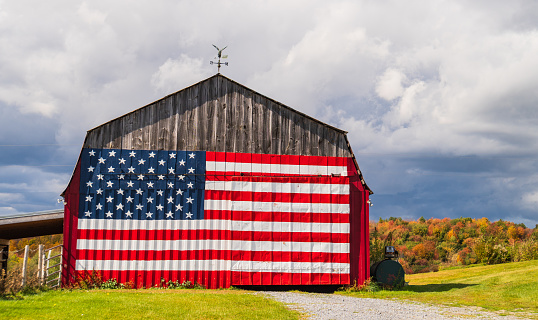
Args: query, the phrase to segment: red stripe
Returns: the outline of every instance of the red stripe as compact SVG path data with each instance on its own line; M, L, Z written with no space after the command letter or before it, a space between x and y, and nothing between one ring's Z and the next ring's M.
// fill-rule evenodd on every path
M349 223L349 213L316 213L294 212L267 212L245 211L237 211L213 210L204 210L204 219L230 220L239 221L268 221L291 222L316 223Z
M347 166L348 157L336 157L314 156L283 155L261 154L240 153L224 152L208 152L206 154L206 161L228 162L243 163L279 164L302 165L334 166Z
M318 252L308 253L304 252L260 251L222 250L148 250L141 251L131 250L85 250L77 249L78 258L82 260L144 260L148 261L155 260L233 260L250 261L296 262L320 262L349 263L349 253L328 253Z
M349 203L349 194L319 194L313 193L309 194L305 193L288 193L266 192L233 191L232 191L214 190L205 190L204 200L222 200L243 201L266 202L282 202L287 203L291 202L296 203L324 203L347 204Z
M232 272L232 285L344 285L349 284L349 274L300 273L253 272Z
M169 230L165 229L153 230L92 230L84 229L79 231L78 239L107 240L127 240L131 239L142 240L233 240L256 241L275 241L298 242L314 242L349 243L349 233L321 233L299 232L277 232L259 231L255 232L247 231L205 230Z
M251 172L229 171L206 171L206 181L213 181L253 181L257 179L274 182L278 182L272 179L281 178L284 182L290 182L290 180L283 180L292 178L291 182L302 183L320 183L341 184L345 184L349 183L349 177L345 176L328 176L312 175L293 173L282 173L260 172ZM332 179L327 182L323 182L323 179ZM314 182L318 180L310 180L312 179L318 179L322 182Z
M94 271L93 273L99 276L102 280L115 279L120 283L131 283L137 288L148 288L158 286L169 281L178 281L180 284L186 281L195 282L201 284L211 289L218 288L225 288L231 285L339 285L349 284L349 274L308 274L300 273L296 274L292 273L246 272L208 271L203 270L195 271L104 271ZM82 278L89 274L85 271L77 271L77 275Z

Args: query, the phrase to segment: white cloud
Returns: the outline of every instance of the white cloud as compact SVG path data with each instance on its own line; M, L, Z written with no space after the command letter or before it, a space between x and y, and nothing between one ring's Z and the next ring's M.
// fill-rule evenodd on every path
M406 80L406 76L398 70L394 69L388 69L379 77L376 88L376 93L382 98L389 101L402 96L404 92L403 82Z
M199 58L192 58L184 54L183 54L177 59L169 59L159 67L158 71L152 75L151 83L158 92L163 95L171 93L200 81L210 76L211 74L208 67L204 67L204 61Z

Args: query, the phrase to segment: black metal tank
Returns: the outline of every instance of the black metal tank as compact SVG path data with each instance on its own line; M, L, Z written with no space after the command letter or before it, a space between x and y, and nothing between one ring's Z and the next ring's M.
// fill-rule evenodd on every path
M392 246L385 246L385 260L380 261L372 265L370 269L370 274L373 280L383 286L389 287L396 288L403 286L405 282L405 272L403 268L400 263L395 260L391 260L394 258L398 258L398 251Z

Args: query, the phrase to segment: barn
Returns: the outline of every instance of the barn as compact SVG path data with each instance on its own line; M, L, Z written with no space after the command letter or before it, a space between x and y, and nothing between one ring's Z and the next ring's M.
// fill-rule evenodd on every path
M237 83L220 73L88 131L71 179L64 193L64 249L62 279L64 285L89 272L97 272L105 279L115 278L120 283L130 282L139 287L150 287L165 281L196 282L209 288L258 285L344 285L362 282L369 277L369 197L371 191L366 184L344 131L324 123Z

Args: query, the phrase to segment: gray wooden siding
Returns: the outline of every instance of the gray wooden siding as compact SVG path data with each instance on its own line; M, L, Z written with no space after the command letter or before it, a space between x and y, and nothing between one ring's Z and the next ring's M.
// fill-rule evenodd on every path
M154 150L197 150L271 154L330 156L351 156L344 132L319 122L249 89L219 74L204 81L168 96L160 100L93 129L88 132L84 147L91 148L149 149Z

